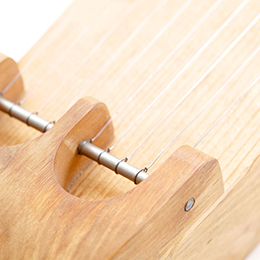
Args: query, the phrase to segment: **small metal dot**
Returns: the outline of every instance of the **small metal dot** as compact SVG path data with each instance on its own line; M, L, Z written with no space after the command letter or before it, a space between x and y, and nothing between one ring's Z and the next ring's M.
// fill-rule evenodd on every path
M195 204L195 200L196 199L192 198L190 199L189 199L185 205L185 211L189 211L194 205Z

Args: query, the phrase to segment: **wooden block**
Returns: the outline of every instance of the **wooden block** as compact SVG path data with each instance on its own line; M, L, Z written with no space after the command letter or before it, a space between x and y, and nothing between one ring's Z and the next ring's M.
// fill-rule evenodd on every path
M108 119L109 115L104 105L92 99L82 99L52 128L47 132L34 140L24 144L13 147L1 147L0 178L1 191L0 196L1 205L0 218L1 241L0 248L1 256L6 259L61 259L65 257L69 259L94 259L127 258L131 255L131 259L147 256L151 257L158 256L159 249L163 246L168 249L174 243L180 241L185 233L193 224L223 193L223 185L221 173L218 162L214 159L190 147L183 147L179 149L156 171L146 180L128 192L113 198L93 201L77 198L68 193L64 190L73 179L78 170L87 163L87 159L77 154L77 146L82 139L90 139ZM102 134L97 141L96 145L105 146L113 134L113 129L111 125ZM190 198L195 198L195 205L190 211L186 212L183 207Z

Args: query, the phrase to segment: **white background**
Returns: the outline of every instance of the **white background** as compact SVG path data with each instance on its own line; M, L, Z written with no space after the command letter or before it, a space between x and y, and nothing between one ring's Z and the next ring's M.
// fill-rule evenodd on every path
M56 20L60 15L68 6L73 0L46 0L42 1L32 0L0 0L0 52L11 57L17 61L19 61L30 49ZM246 260L260 260L260 243L257 247Z
M18 61L22 58L57 19L73 0L42 0L44 1L36 0L0 0L0 52Z

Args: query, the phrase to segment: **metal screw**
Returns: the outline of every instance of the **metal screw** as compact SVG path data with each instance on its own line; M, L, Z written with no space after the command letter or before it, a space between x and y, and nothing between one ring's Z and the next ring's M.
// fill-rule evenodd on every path
M195 200L196 199L192 198L190 199L189 199L185 205L185 208L184 208L186 212L190 210L194 205L195 204Z

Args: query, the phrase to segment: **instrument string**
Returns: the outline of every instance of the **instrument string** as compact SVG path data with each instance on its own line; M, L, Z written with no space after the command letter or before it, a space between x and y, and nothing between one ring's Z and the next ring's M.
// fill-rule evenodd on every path
M102 95L100 98L100 99L104 98L102 97L107 94L114 85L118 83L123 76L128 72L130 68L132 68L139 59L153 46L156 42L169 28L181 15L191 4L195 0L190 0L186 2L179 10L167 23L145 47L139 54L139 55L134 58L123 71L106 89L106 90Z
M247 94L260 79L260 75L243 93L229 108L225 111L222 115L212 126L199 140L194 146L194 148L204 139L217 124L222 120L235 105ZM170 146L177 138L180 134L181 132L166 146L152 162L149 166L144 168L147 172L150 169L161 156Z
M194 146L195 149L201 141L212 131L215 127L237 104L258 82L260 80L260 76L258 76L256 80L250 85L236 101L224 112L221 116L203 135Z
M127 66L121 74L110 84L99 98L100 99L101 99L106 95L107 95L110 89L115 86L115 84L119 82L119 81L133 66L156 42L165 32L172 24L173 22L177 20L180 16L190 5L194 0L188 0L177 12L167 23L146 46L142 50ZM155 70L142 85L132 94L130 98L128 98L121 108L118 109L111 118L115 118L123 109L141 90L155 74ZM82 89L81 91L77 93L77 97L72 100L67 107L67 109L71 107L75 102L78 98L78 96L80 96L85 93L85 89ZM102 129L96 136L91 139L91 141L94 141L105 129L109 124L112 120L110 119L111 121L107 122L105 126ZM156 70L157 72L163 65L161 62L161 66L159 65ZM91 84L95 79L95 78L90 82ZM219 0L217 1L221 2L224 0ZM175 53L171 52L171 56ZM178 51L176 49L174 52ZM92 91L90 95L93 94ZM169 55L168 60L170 57Z
M100 40L88 54L84 58L78 66L77 68L81 68L83 64L85 64L91 57L95 52L103 43L122 23L135 9L140 1L141 0L136 0L138 1L133 2L129 8L127 8L125 13L121 19L110 28L109 31L104 34L104 35ZM63 56L77 44L86 34L90 29L86 28L68 47L63 53L63 55L57 59L56 64L58 64L57 61L59 62L62 61ZM47 76L51 74L52 70L49 70L43 77L40 82L30 89L25 96L19 103L22 104L30 97L32 93L47 77ZM64 82L66 82L70 80L74 75L74 73L69 79ZM95 22L95 18L92 18L93 22ZM80 69L76 69L76 70L75 74ZM61 87L65 85L61 84Z
M260 18L260 14L258 14L253 20L246 28L237 38L229 47L230 50L235 46L237 42L241 40L244 36L257 22ZM145 169L149 170L162 155L172 144L176 139L176 137L170 141L166 146L158 155L148 167L145 167ZM181 134L179 133L177 137ZM221 57L223 55L222 53ZM196 147L197 143L195 146ZM226 50L225 52L227 52Z
M241 71L243 69L244 69L247 64L256 56L260 49L259 45L256 49L246 60L231 76L205 104L195 115L181 130L172 140L171 143L175 141L188 127L208 106L228 85ZM133 155L134 155L145 142L155 131L172 113L175 108L175 105L166 115L150 132L140 143L137 147L130 155L131 156L126 157L128 161Z
M17 72L17 73L6 86L0 93L1 96L5 95L6 93L13 85L18 79L27 69L36 59L42 52L44 49L45 48L50 45L49 42L52 37L53 34L55 33L56 34L60 31L62 31L65 23L66 22L70 20L72 15L73 15L73 12L71 12L66 19L67 20L63 20L61 24L57 25L57 28L55 32L54 32L54 30L48 38L50 40L44 41L39 45L38 50L34 56L30 59L22 69Z
M237 37L237 42L235 41L232 43L236 42L234 46L232 46L228 51L229 47L223 54L225 55L222 58L217 60L210 68L196 84L194 85L195 87L190 90L185 94L185 98L184 99L182 98L172 110L171 108L171 112L192 92L202 81L217 65L224 57L236 44L244 35L242 35L239 40ZM170 21L172 22L178 18L173 19L173 17L166 25L156 36L146 47L146 48L141 51L140 55L142 55L146 52L148 48L150 48L161 35L168 29L170 25ZM131 68L140 57L141 56L136 56L139 57L135 59L133 63L130 63L130 67L129 65L126 70L124 70L122 74L113 82L114 84L118 82L127 71L127 69ZM235 11L237 11L237 9L241 9L238 12L250 1L248 0L244 0L240 5ZM182 12L190 5L193 0L189 0L186 4L186 8L184 4L183 8ZM154 104L162 94L165 90L165 88L159 95L159 97L157 97L151 102ZM83 38L84 33L82 32L73 43L75 44L78 38L78 41L82 36ZM118 139L116 143L108 149L112 150L115 146L121 139ZM214 5L216 5L215 8L224 0L219 0L221 1L217 1ZM127 156L128 159L133 156L133 154L141 147L137 146L139 147L128 157ZM167 117L165 117L163 121L168 117L171 113L167 113ZM199 23L195 25L201 24L203 19L201 19ZM99 46L101 46L104 41L104 39L101 43L101 40ZM167 86L167 87L173 83L172 80ZM37 111L39 112L42 110L44 106ZM194 28L191 30L193 34L195 30ZM145 141L142 141L140 145L141 146ZM25 98L25 100L21 100L22 104L26 99ZM145 140L151 135L149 134L146 138ZM189 37L192 35L188 33ZM155 126L157 127L156 128L160 125L159 124ZM153 132L156 130L154 129L151 131ZM126 133L121 137L119 138L123 138L123 137ZM225 28L224 26L221 31L219 33ZM111 85L110 84L109 88L113 86ZM233 12L231 16L229 18L235 13ZM146 167L150 169L150 166ZM251 28L256 22L250 27ZM213 41L214 40L212 40L208 45ZM155 8L153 11L157 10ZM256 17L253 22L254 22L257 17ZM218 34L214 37L216 38ZM230 20L231 21L235 16ZM207 18L203 16L205 19ZM146 108L144 114L148 109L146 111ZM133 122L135 123L137 120ZM206 103L209 104L209 102ZM162 121L163 120L159 121L162 122ZM142 116L143 112L141 115Z
M106 128L120 113L134 98L148 83L156 74L166 63L187 41L196 31L218 7L223 1L224 0L219 0L214 3L214 4L202 17L195 25L185 36L173 49L166 57L156 68L145 80L137 89L111 117L110 119L102 128L97 134L96 136L91 139L91 142L95 141L96 139ZM118 80L123 76L124 75L120 75L120 77ZM117 83L117 79L114 83L115 84ZM109 87L106 93L106 95L109 90Z
M55 67L66 58L66 53L82 39L85 35L89 29L90 28L86 28L69 46L64 50L61 56L56 60L55 65L57 65L53 68L57 68ZM36 88L41 84L42 84L47 77L51 74L53 70L49 69L51 70L47 70L47 72L39 79L38 83L34 85L31 89L28 90L26 94L19 102L20 105L22 105Z
M156 97L129 126L110 148L108 148L109 153L122 139L135 124L156 102L165 92L190 66L200 55L213 41L244 7L250 0L244 0L228 18L218 29L206 42L199 50L174 77L166 86ZM198 85L202 81L217 65L226 55L243 37L251 28L257 21L260 18L257 16L250 24L229 46L224 52L203 75L200 79L183 97L178 104L179 105Z
M163 4L164 4L169 0L165 0L163 1L158 3L144 20L139 25L123 43L116 51L112 56L101 68L88 84L89 84L95 80L113 61L117 56L129 43L141 30L146 24L149 20L156 12L157 10L161 8ZM76 67L76 68L72 73L70 77L66 80L58 87L56 89L50 96L46 101L37 111L37 113L40 113L44 108L55 96L68 81L72 79L75 75L82 67L82 62L80 65ZM84 65L86 59L87 58L84 58L83 63Z

